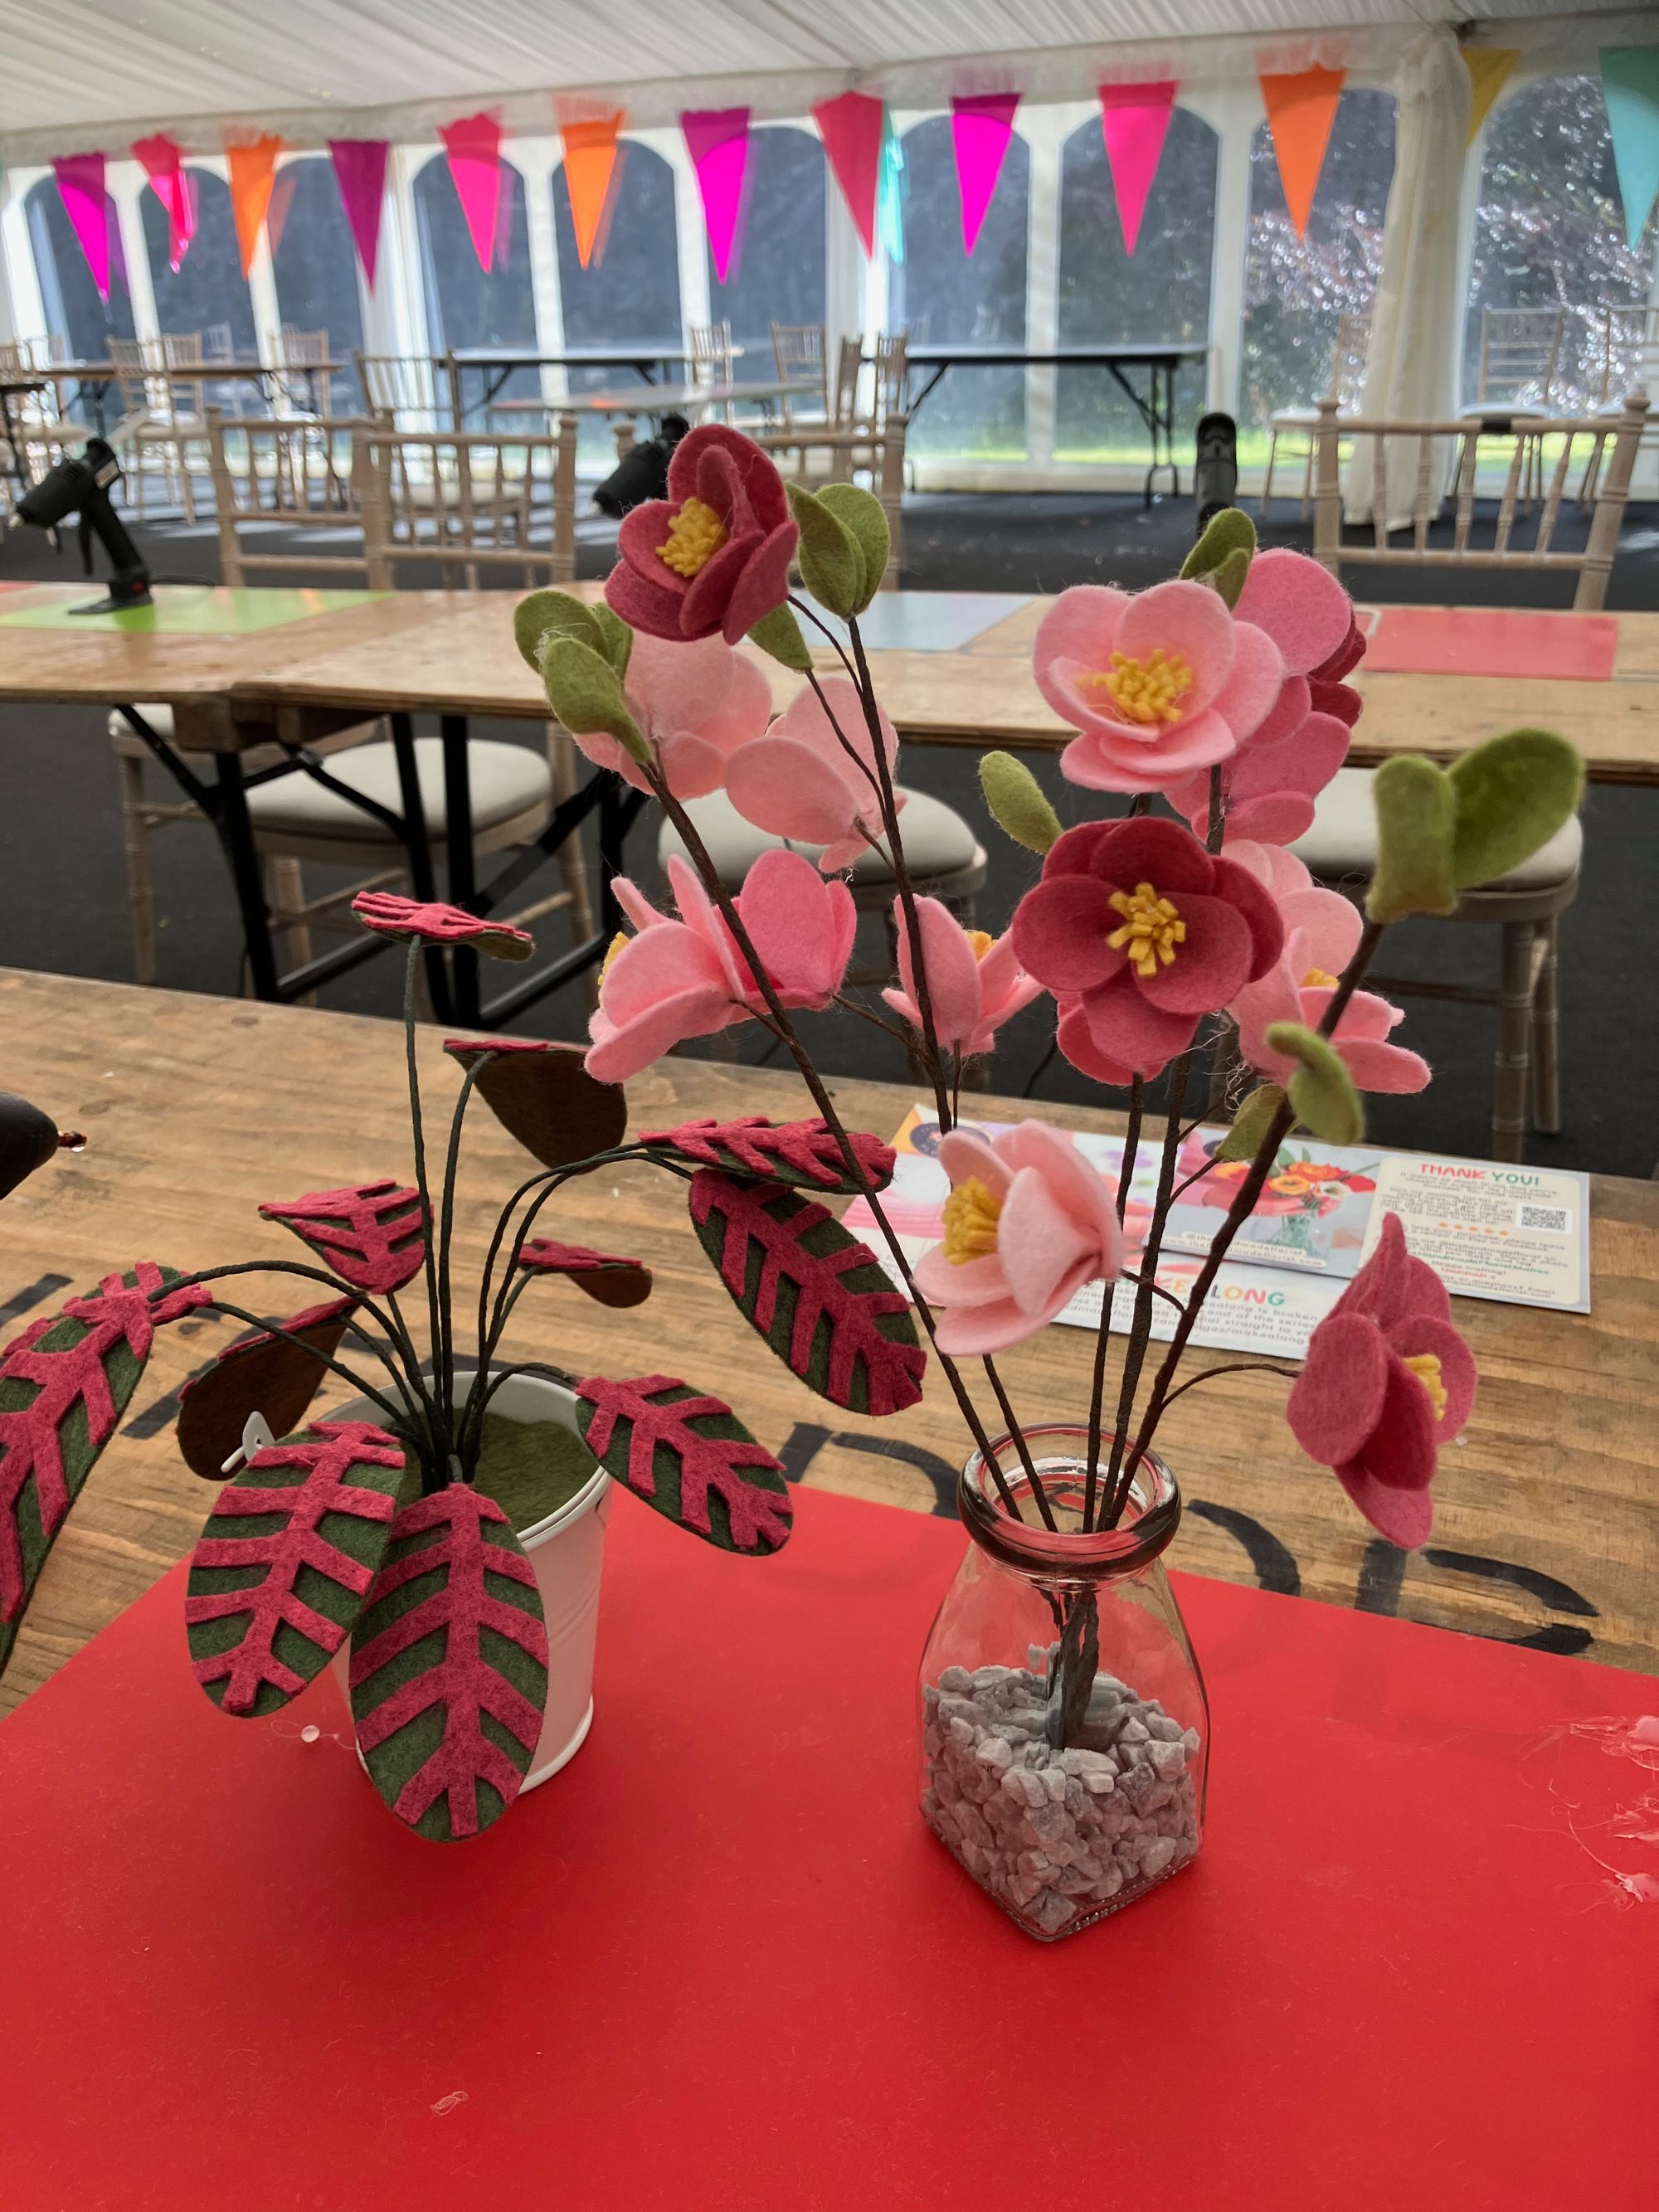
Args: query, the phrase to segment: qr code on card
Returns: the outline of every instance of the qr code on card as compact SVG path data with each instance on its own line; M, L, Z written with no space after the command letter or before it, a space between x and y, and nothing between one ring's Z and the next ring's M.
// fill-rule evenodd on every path
M1522 1203L1518 1206L1517 1221L1521 1230L1567 1233L1571 1228L1570 1209Z

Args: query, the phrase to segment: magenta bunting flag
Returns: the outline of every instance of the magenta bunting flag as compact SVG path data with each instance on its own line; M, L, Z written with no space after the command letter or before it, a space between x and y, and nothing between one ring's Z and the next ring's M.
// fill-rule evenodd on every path
M501 204L501 183L500 153L501 125L497 116L483 112L439 128L475 252L482 268L488 273L493 266Z
M1135 253L1146 202L1161 157L1177 86L1174 81L1097 86L1104 141L1126 251L1131 258Z
M148 179L167 212L169 229L168 247L169 267L175 273L179 270L196 228L196 197L182 162L181 151L176 143L164 133L131 143L131 152L145 169Z
M974 253L1001 170L1020 97L1017 91L955 97L952 100L952 131L960 194L963 250L969 257Z
M877 201L886 125L886 106L882 100L851 90L815 106L812 111L836 178L859 233L866 258L874 253Z
M110 229L105 186L106 156L100 152L53 158L52 166L64 210L93 276L100 300L107 301L110 290Z
M710 249L718 280L724 284L740 249L740 228L747 164L750 109L743 107L718 111L687 111L679 116L683 132L696 174Z
M329 140L329 149L340 192L343 207L364 275L371 291L374 284L390 142L383 140Z

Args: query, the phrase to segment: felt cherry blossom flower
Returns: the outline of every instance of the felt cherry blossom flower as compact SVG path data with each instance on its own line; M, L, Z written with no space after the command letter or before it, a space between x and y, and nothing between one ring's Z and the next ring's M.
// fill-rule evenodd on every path
M1440 1448L1460 1434L1472 1410L1478 1381L1473 1356L1451 1321L1449 1294L1435 1270L1410 1255L1398 1215L1386 1214L1377 1249L1314 1333L1287 1406L1287 1422L1304 1452L1331 1468L1360 1513L1389 1540L1404 1549L1422 1544L1431 1533L1432 1510L1429 1492Z
M1078 1291L1093 1279L1114 1280L1122 1265L1123 1242L1111 1187L1067 1136L1031 1120L989 1139L958 1128L941 1138L937 1154L953 1186L944 1208L944 1240L923 1257L915 1272L918 1288L940 1312L937 1340L940 1350L956 1356L994 1352L1028 1337L1057 1316Z
M689 1038L713 1032L764 1011L764 1001L735 939L687 861L672 855L666 865L678 918L658 912L628 878L617 878L612 889L638 934L617 939L601 972L599 1005L590 1018L591 1045L584 1061L588 1073L602 1082L620 1083ZM844 883L825 879L799 854L781 850L765 853L753 866L734 905L782 1006L821 1011L839 990L851 954L857 921L852 896Z
M1062 592L1039 627L1033 653L1034 674L1046 701L1080 733L1061 757L1066 778L1091 788L1134 793L1161 790L1173 780L1224 760L1253 732L1275 702L1284 673L1279 654L1264 632L1236 619L1217 592L1194 581L1175 580L1133 595L1107 586L1076 586Z
M1309 964L1340 975L1357 948L1364 925L1358 908L1341 894L1316 884L1304 861L1278 844L1228 838L1224 857L1249 869L1268 890L1280 915L1287 939L1298 929L1306 935Z
M822 680L823 702L811 687L805 688L769 730L739 746L726 766L726 793L739 814L763 831L824 848L817 864L825 875L836 874L852 865L882 833L881 805L873 747L857 687L846 677L830 677ZM883 753L890 777L897 751L897 735L886 714L878 712ZM836 734L837 727L854 751L851 757ZM896 805L902 809L907 795L895 793Z
M1243 988L1229 1004L1238 1026L1240 1051L1252 1067L1273 1080L1285 1084L1297 1072L1297 1061L1271 1048L1265 1033L1273 1024L1288 1020L1317 1030L1339 979L1316 963L1308 931L1291 931L1280 958L1266 975ZM1387 1042L1389 1031L1403 1019L1403 1012L1372 993L1355 991L1329 1040L1358 1090L1383 1093L1413 1093L1425 1088L1431 1075L1430 1065L1417 1054Z
M606 602L636 631L678 642L721 634L732 646L787 599L789 567L799 538L776 465L753 442L724 424L705 424L682 439L668 466L668 499L645 502L624 516L618 534L619 561L605 584Z
M624 693L629 713L654 750L671 793L681 800L702 797L720 787L732 751L765 731L772 710L771 687L758 664L735 652L718 635L677 644L641 631L635 635L624 680ZM613 735L572 730L573 741L595 765L613 770L636 790L651 790L643 769Z
M986 932L965 930L939 900L924 896L915 900L934 1029L940 1044L965 1058L991 1051L996 1030L1040 994L1043 986L1020 968L1010 934L994 940ZM916 997L913 948L902 902L896 901L894 910L901 986L883 990L884 1000L920 1034L922 1024Z
M387 892L363 892L352 900L352 911L368 929L402 939L436 945L465 945L499 958L519 961L530 957L534 949L534 939L527 932L441 902L421 902Z
M1086 1028L1090 1049L1115 1072L1103 1081L1155 1075L1191 1042L1200 1017L1230 1004L1244 985L1270 972L1283 950L1283 924L1269 890L1246 868L1207 851L1188 830L1165 820L1141 817L1081 825L1061 835L1045 858L1042 879L1017 908L1011 933L1021 966L1063 1000L1061 1024L1069 1026L1073 1042L1060 1044L1075 1065L1078 1014Z

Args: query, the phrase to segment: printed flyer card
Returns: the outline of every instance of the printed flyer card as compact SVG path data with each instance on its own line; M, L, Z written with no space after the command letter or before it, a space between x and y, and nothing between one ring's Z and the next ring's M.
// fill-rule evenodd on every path
M1340 1147L1299 1137L1282 1146L1261 1198L1223 1265L1194 1341L1200 1346L1299 1358L1313 1330L1374 1249L1385 1212L1400 1214L1410 1250L1432 1265L1455 1295L1589 1312L1589 1180L1583 1174L1392 1152L1379 1147ZM1225 1131L1201 1127L1183 1141L1157 1280L1176 1297L1184 1297L1247 1170L1243 1164L1209 1163ZM915 1106L893 1139L898 1161L883 1208L912 1262L939 1239L949 1180L937 1161L938 1125L931 1109ZM1148 1144L1136 1159L1124 1218L1133 1266L1153 1212L1158 1152ZM1121 1138L1074 1132L1078 1146L1112 1180L1122 1167ZM1102 1286L1089 1285L1058 1318L1066 1325L1097 1328ZM855 1199L843 1218L866 1237L877 1228L866 1201ZM1114 1327L1127 1328L1134 1286L1120 1283L1115 1293ZM1154 1337L1171 1335L1176 1310L1163 1298L1155 1303ZM965 1125L992 1136L1012 1125L969 1119Z

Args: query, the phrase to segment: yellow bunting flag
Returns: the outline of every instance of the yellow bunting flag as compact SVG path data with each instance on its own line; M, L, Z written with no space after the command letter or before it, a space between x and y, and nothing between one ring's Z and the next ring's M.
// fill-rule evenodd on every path
M1471 80L1471 110L1465 145L1474 145L1494 104L1519 58L1519 50L1466 46L1461 51Z

